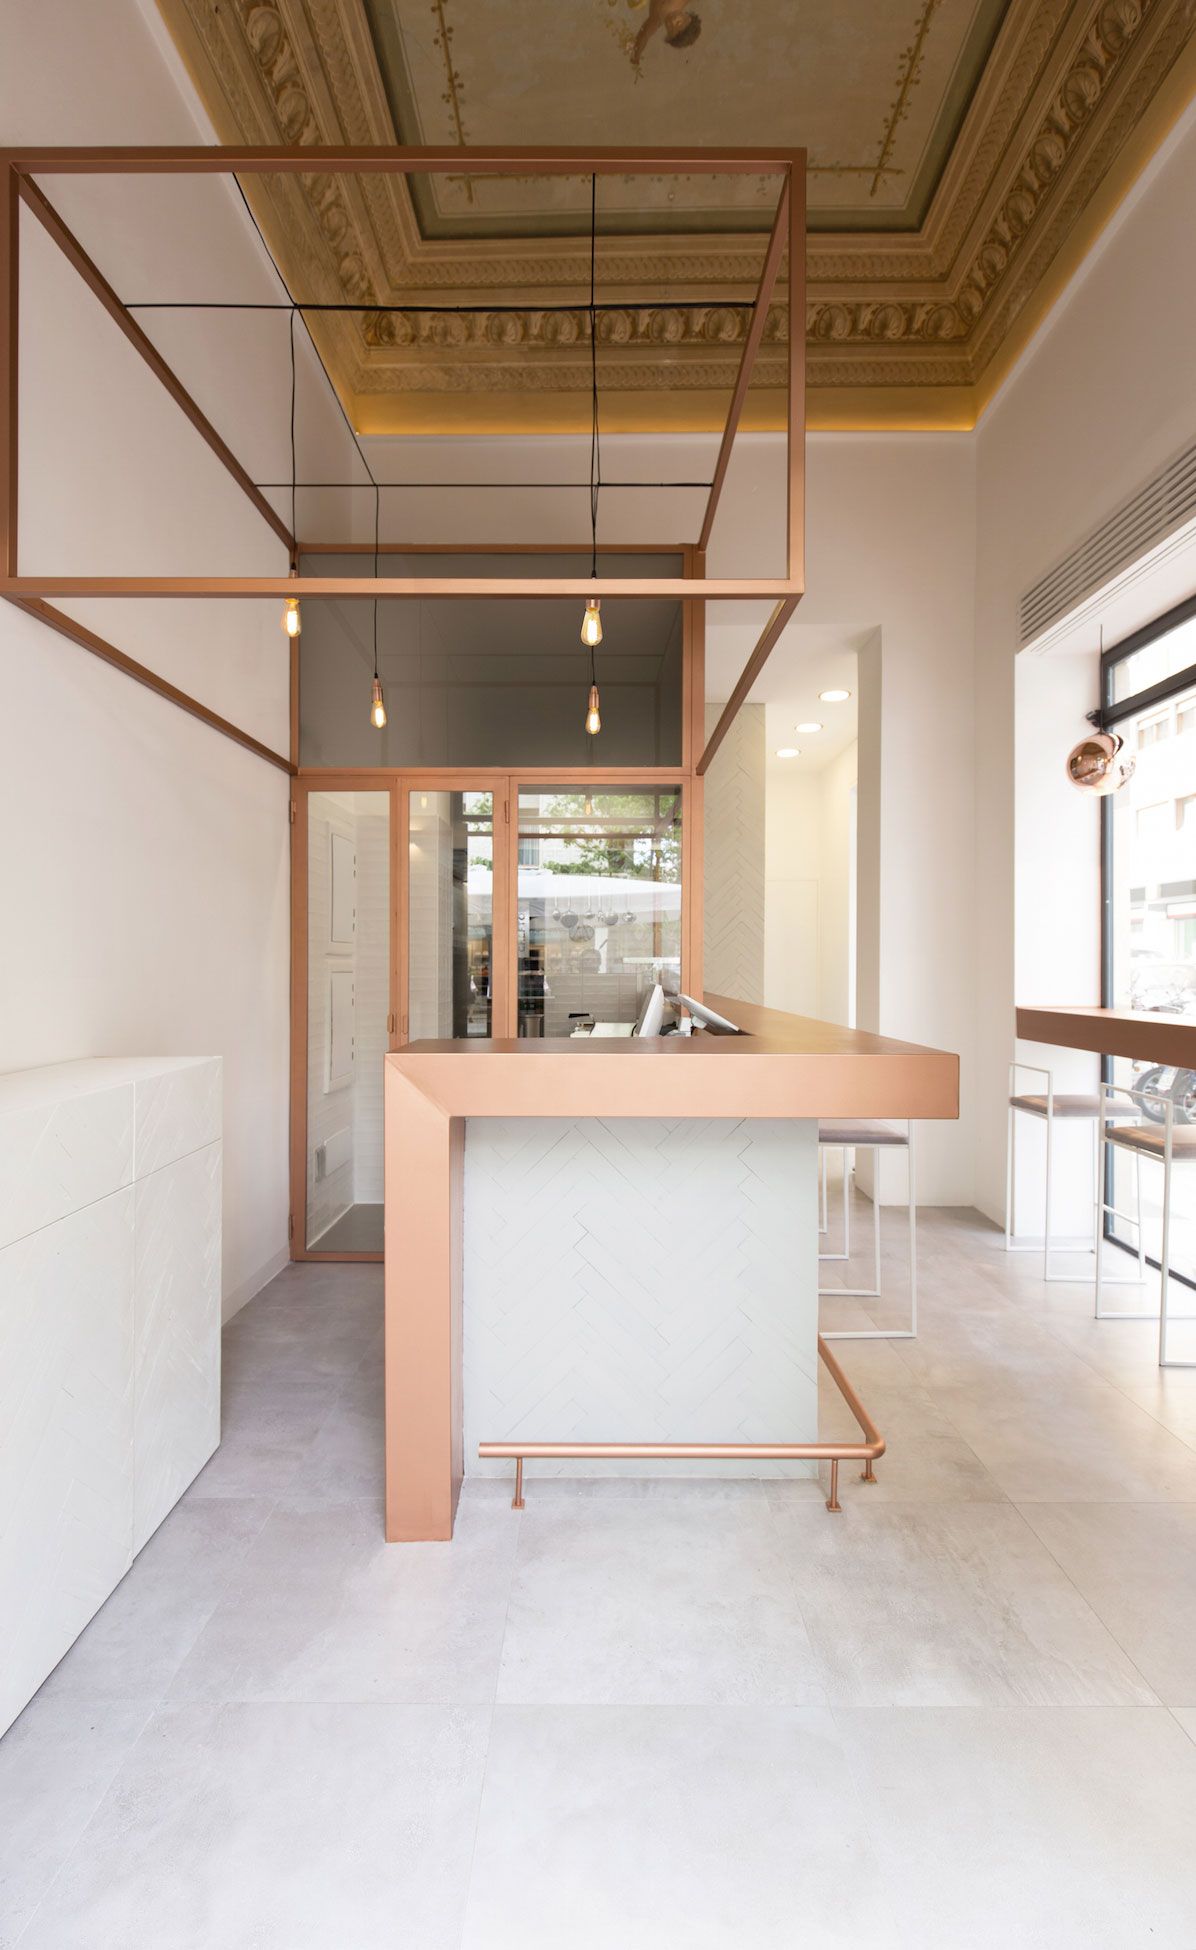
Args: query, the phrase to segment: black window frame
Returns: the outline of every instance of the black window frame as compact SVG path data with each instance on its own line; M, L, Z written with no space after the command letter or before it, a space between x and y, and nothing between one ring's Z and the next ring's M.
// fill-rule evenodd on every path
M1196 686L1196 662L1124 699L1113 699L1115 668L1129 657L1196 616L1196 595L1187 599L1100 653L1100 729L1113 730L1121 723ZM1100 947L1101 998L1103 1007L1116 1007L1113 986L1113 810L1111 796L1105 796L1100 805L1100 888L1101 910ZM1103 1239L1131 1253L1135 1250L1114 1232L1112 1213L1103 1212ZM1113 1153L1110 1149L1106 1163L1104 1194L1106 1208L1112 1204ZM1107 1084L1113 1082L1113 1063L1109 1057L1101 1057L1101 1079ZM1172 1268L1170 1277L1196 1291L1196 1279ZM1146 1264L1160 1271L1158 1259L1146 1254Z

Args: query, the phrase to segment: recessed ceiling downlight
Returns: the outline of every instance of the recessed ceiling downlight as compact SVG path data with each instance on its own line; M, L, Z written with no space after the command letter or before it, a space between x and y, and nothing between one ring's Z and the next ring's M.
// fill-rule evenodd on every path
M819 732L824 728L820 721L805 721L795 725L795 730L800 734L814 734Z
M851 695L850 690L833 688L819 692L819 701L826 703L840 703L848 701Z
M775 755L781 759L789 759L794 758L800 755L800 748L790 747L777 748Z

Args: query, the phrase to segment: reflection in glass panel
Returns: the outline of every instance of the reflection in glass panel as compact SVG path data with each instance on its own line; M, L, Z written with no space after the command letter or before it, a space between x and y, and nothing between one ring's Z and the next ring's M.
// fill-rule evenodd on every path
M408 1040L489 1037L492 1016L493 802L490 792L457 792L416 789L409 796L409 949Z
M582 1021L635 1023L644 993L658 979L675 986L680 976L681 914L681 801L679 788L545 789L520 792L518 819L518 1035L567 1037Z
M1196 686L1116 724L1136 762L1134 776L1106 803L1113 833L1109 893L1112 934L1111 1005L1196 1020ZM1160 1165L1114 1148L1115 1236L1135 1251L1139 1169L1145 1251L1157 1260L1160 1243L1162 1176ZM1196 1073L1118 1059L1113 1066L1113 1081L1139 1091L1143 1121L1160 1130L1169 1098L1176 1128L1196 1126ZM1196 1167L1180 1160L1173 1169L1171 1254L1173 1267L1181 1277L1196 1278ZM1156 681L1155 674L1139 675L1131 689ZM1196 1359L1196 1341L1191 1348L1171 1349Z
M372 728L369 711L374 649L371 603L329 599L305 601L300 649L300 760L304 766L438 767L651 766L681 763L682 604L665 600L608 600L602 606L604 634L595 659L602 700L602 732L593 738L584 731L590 656L580 641L581 599L385 600L378 605L378 655L387 713L385 729ZM406 555L386 557L385 572L407 576L540 577L589 574L589 556ZM677 576L682 572L679 555L610 555L602 557L603 576ZM371 556L304 555L303 574L351 577L372 575Z
M383 1059L388 1046L390 959L390 795L384 791L312 792L308 797L308 1047L306 1179L306 1239L308 1248L330 1253L381 1252L383 1244Z

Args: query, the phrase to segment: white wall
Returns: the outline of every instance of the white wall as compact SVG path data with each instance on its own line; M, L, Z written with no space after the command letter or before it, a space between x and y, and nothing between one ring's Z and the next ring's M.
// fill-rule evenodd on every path
M712 993L753 1003L766 1002L765 973L766 943L766 801L765 706L746 703L735 718L706 775L704 864L703 985ZM706 705L706 734L712 732L721 714L721 703Z
M854 1021L855 991L855 813L857 786L858 745L854 744L827 765L819 776L820 848L819 1014L828 1021L847 1023Z
M231 1314L283 1263L287 1249L289 783L285 775L14 609L0 605L0 789L5 953L0 963L0 1071L91 1055L221 1055L224 1067L224 1309ZM21 566L277 571L281 546L29 218L22 222ZM18 0L5 9L0 125L7 143L211 139L176 83L147 15L129 0L96 8L78 0ZM286 653L276 619L263 608L212 605L189 617L180 607L89 604L86 615L104 635L282 751L288 740ZM139 263L126 205L107 185L47 183L125 295L173 295L164 285L190 262L199 281L214 262L231 274L262 265L233 211L228 187L181 204L155 234L170 261ZM209 392L253 434L252 400L273 397L261 372L209 356Z
M853 816L858 746L854 743L818 771L804 774L795 767L770 769L766 784L765 919L765 1001L768 1006L837 1023L849 1022L854 1001L854 948L852 922L855 874Z
M772 1008L817 1018L821 1016L820 981L821 784L818 775L773 769L766 778L765 807L764 1003Z
M1083 729L1081 703L1096 703L1092 666L1046 672L1017 657L1018 599L1027 588L1194 436L1191 319L1196 302L1196 260L1191 249L1191 220L1196 201L1196 127L1190 110L1132 194L984 419L978 432L976 648L976 885L984 891L976 912L975 975L977 1017L977 1204L996 1217L1004 1197L1004 1097L1015 1001L1088 1000L1095 996L1095 823L1093 813L1061 780L1062 760ZM1177 598L1146 578L1135 589L1136 614L1119 604L1116 635L1123 635Z

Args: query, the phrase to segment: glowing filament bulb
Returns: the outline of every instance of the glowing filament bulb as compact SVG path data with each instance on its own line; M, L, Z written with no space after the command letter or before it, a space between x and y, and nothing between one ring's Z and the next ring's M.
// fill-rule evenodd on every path
M585 730L591 736L599 734L601 727L599 687L595 684L590 687L587 712L585 722Z
M581 642L586 646L592 648L602 642L603 632L600 616L600 601L592 598L586 605L580 634Z
M387 715L385 707L382 684L379 678L375 677L372 684L372 696L370 714L372 725L378 729L384 728L387 722Z
M294 595L285 598L280 623L283 630L290 639L298 638L301 632L301 621L299 601ZM291 579L297 578L299 573L297 562L293 557L290 568Z

